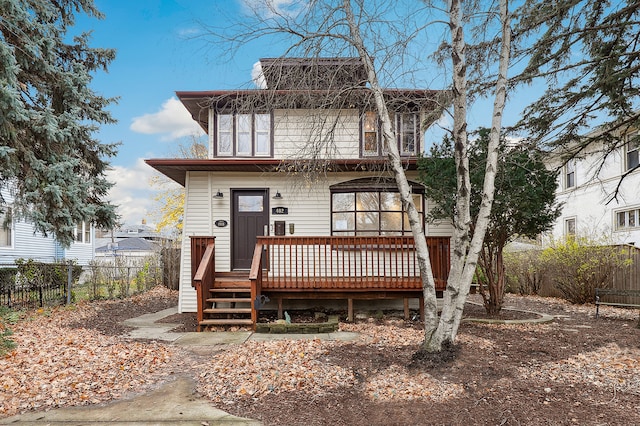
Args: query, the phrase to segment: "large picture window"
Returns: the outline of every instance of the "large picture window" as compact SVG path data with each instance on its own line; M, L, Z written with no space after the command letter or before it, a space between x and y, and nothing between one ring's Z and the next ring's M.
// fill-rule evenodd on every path
M357 235L361 236L372 235L410 235L411 231L408 216L403 208L399 193L390 186L366 188L365 182L359 181L353 181L354 186L364 185L357 189L336 185L332 190L331 198L332 204L332 235L352 236ZM419 212L421 222L424 226L423 194L413 194L413 200Z
M240 157L271 156L271 115L268 113L260 114L216 114L216 156Z
M12 229L13 227L11 217L11 209L8 207L0 207L0 248L5 247L12 247Z
M419 148L419 122L418 115L413 113L399 113L394 115L393 130L397 129L396 134L396 142L401 156L416 156ZM365 111L362 116L361 123L362 132L361 139L361 151L363 157L381 156L386 153L386 149L383 145L381 134L380 120L375 112L371 111Z

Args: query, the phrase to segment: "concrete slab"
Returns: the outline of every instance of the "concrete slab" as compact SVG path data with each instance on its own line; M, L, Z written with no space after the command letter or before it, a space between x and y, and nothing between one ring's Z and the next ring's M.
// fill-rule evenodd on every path
M209 425L258 425L262 423L249 419L236 417L216 408L209 402L200 398L194 393L195 381L182 377L165 384L152 392L126 400L119 401L105 405L67 408L53 410L46 412L36 412L0 419L0 425L10 425L14 424L25 425L88 425L192 425L196 426Z
M287 334L265 333L253 333L249 338L250 341L256 341L261 342L268 341L291 340L317 340L328 341L332 340L353 341L359 337L359 333L351 332L335 332L333 333L303 334L285 333Z
M181 335L178 339L174 341L174 344L178 346L208 346L232 344L241 344L248 340L253 333L249 331L240 331L236 332L198 332L180 333Z

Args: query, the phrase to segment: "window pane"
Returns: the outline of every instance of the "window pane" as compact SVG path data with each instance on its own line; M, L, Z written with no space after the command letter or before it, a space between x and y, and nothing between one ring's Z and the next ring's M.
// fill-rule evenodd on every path
M240 114L236 116L237 124L237 135L238 145L237 150L238 154L251 154L251 115L244 114Z
M617 216L617 228L624 228L626 225L626 219L625 221L626 216L626 212L618 212L616 216Z
M629 211L629 227L635 227L637 223L636 216L637 210L635 211Z
M397 193L384 192L380 194L381 202L381 210L400 211L402 210L402 204L400 195L401 194Z
M256 155L270 155L270 114L256 114L255 117L255 135L256 145L255 149Z
M263 212L263 196L257 195L258 196L238 195L238 212Z
M576 224L575 219L567 219L565 222L566 233L569 235L575 235L576 228Z
M402 224L402 212L381 212L380 214L381 222L380 226L382 231L401 231L403 227Z
M371 111L367 111L364 115L363 120L363 148L364 154L369 155L378 155L378 126L376 113Z
M229 114L223 114L218 116L218 154L224 154L228 155L232 153L233 121L233 116Z
M86 223L85 225L84 234L84 242L86 243L90 243L91 241L91 228L90 224Z
M400 116L401 144L401 154L415 154L416 150L416 116L413 114L404 114Z
M411 226L409 221L408 214L404 213L403 214L403 230L406 231L411 231ZM422 213L419 213L419 219L421 224L424 224L424 220L423 215Z
M333 231L355 231L355 213L333 213L332 217L333 225Z
M422 212L423 197L422 194L414 194L413 197L413 201L416 208L419 212Z
M75 238L76 236L76 241L81 242L82 242L83 234L83 225L82 223L78 223L76 227L76 233Z
M338 212L343 211L355 211L355 193L332 193L333 201L333 210Z
M356 215L356 231L377 231L379 228L379 212L357 212Z
M356 210L361 211L368 211L372 210L377 211L379 210L379 201L378 192L357 192L356 195Z
M11 233L12 229L11 216L11 212L9 208L6 207L2 209L5 211L0 211L0 247L11 247Z

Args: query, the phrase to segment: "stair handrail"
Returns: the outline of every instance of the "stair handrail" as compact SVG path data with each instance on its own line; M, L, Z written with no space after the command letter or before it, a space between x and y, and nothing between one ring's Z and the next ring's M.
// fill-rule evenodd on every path
M202 322L204 318L204 311L206 304L206 300L209 296L210 290L213 286L215 275L215 242L207 244L205 251L196 271L193 278L193 285L195 286L197 294L197 305L198 324ZM198 326L198 331L200 331L200 324Z
M251 284L251 317L254 327L254 329L258 319L258 310L256 305L258 297L261 292L263 273L263 251L265 246L262 241L258 237L254 251L249 277Z

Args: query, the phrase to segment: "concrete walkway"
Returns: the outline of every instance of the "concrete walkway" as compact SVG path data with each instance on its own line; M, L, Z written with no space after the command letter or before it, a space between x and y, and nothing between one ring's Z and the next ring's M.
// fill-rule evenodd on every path
M106 404L64 408L43 412L32 412L7 418L0 419L0 425L192 425L196 426L217 425L260 425L257 421L233 416L216 408L207 400L198 396L195 392L196 384L192 378L180 377L173 381L164 383L155 390L127 399L114 401ZM180 324L157 323L158 320L177 313L177 308L172 308L127 320L123 324L134 328L125 338L154 340L167 342L179 346L188 347L198 353L209 353L211 346L234 344L241 344L249 340L259 341L302 338L306 339L339 340L351 341L359 338L357 333L341 332L317 334L293 335L259 334L248 331L244 332L195 332L183 333L171 332Z

